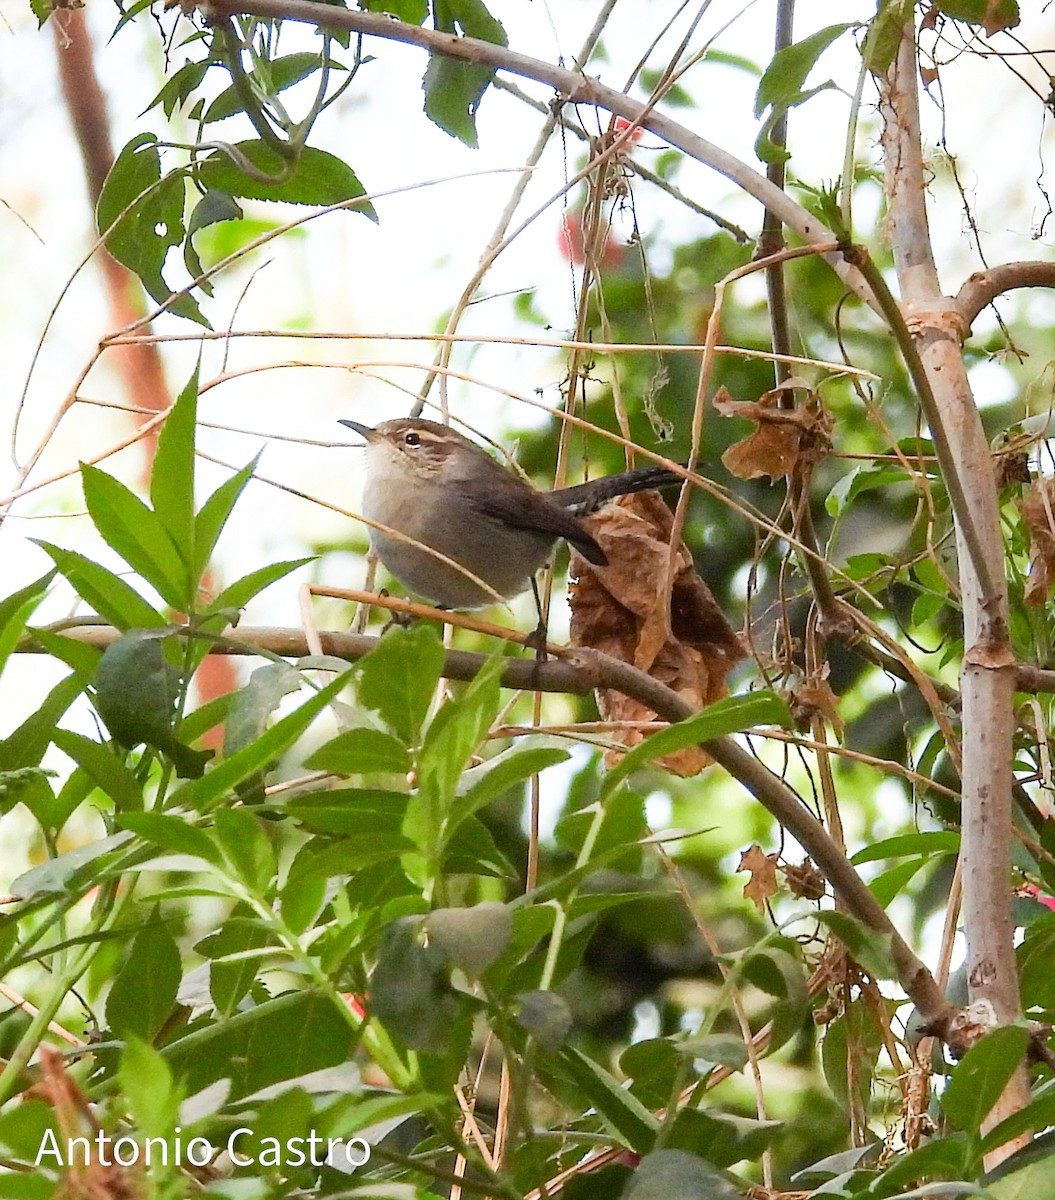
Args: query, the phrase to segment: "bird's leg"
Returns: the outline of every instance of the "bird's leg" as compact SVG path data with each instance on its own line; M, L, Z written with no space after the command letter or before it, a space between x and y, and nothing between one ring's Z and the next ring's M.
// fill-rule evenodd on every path
M396 627L407 629L413 626L418 619L412 614L389 610L389 617L381 630L381 637L391 628ZM381 598L390 595L388 588L383 588L377 593Z
M528 637L525 642L527 647L534 649L537 662L546 662L546 648L548 640L548 626L537 585L537 579L532 575L531 586L539 618L537 627Z

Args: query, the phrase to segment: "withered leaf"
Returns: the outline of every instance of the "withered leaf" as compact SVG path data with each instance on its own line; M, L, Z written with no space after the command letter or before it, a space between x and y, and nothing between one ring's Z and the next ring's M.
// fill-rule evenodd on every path
M1030 574L1024 597L1026 605L1039 606L1045 603L1050 593L1055 576L1055 479L1042 479L1034 482L1017 503L1029 535L1030 547Z
M826 893L826 881L822 873L810 859L806 857L801 864L787 864L781 867L788 887L793 895L813 901L819 901Z
M621 497L584 522L609 559L606 567L596 567L573 551L570 571L574 579L570 591L572 645L595 648L645 671L680 695L695 708L701 708L726 694L725 679L732 666L745 657L744 648L702 579L696 574L691 555L682 542L676 551L669 608L665 592L673 514L656 491ZM615 691L600 691L596 700L603 720L615 722L644 722L656 720L654 711ZM701 749L690 747L659 760L664 767L684 776L696 774L711 761ZM631 746L642 740L645 734L631 730L623 739Z
M775 479L790 475L800 460L813 463L821 460L830 450L831 415L823 408L817 395L804 380L792 377L754 401L734 401L723 387L712 400L715 410L724 416L745 418L756 422L756 428L749 436L727 449L721 458L729 472L740 478L749 479L765 476ZM780 408L783 393L804 390L806 400L796 407Z
M838 710L838 699L828 682L829 664L825 662L820 672L800 682L791 692L789 705L796 725L807 728L816 716L829 723L841 742L844 729L844 722Z
M744 887L744 896L754 903L760 914L764 914L766 903L777 891L777 865L778 853L767 855L756 842L747 850L742 852L737 872L750 872L751 877Z

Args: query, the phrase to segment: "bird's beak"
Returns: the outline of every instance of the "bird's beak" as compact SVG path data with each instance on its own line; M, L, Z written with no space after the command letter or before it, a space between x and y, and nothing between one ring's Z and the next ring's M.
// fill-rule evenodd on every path
M339 419L338 423L350 428L362 436L368 443L376 439L378 433L374 428L349 419Z

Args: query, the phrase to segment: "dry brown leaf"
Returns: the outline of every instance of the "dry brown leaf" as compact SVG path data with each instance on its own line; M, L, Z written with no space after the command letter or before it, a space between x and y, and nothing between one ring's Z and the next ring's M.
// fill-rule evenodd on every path
M1039 606L1047 601L1055 576L1055 479L1036 480L1018 502L1018 507L1029 534L1030 546L1030 575L1024 598L1026 605Z
M723 387L713 399L713 407L723 416L744 418L756 422L756 428L750 435L727 449L722 456L723 465L738 478L749 479L765 476L775 479L790 475L800 461L819 462L830 450L831 415L823 408L817 395L802 379L793 376L755 401L734 401ZM805 391L807 400L792 409L780 407L783 393Z
M999 31L1017 26L1020 22L1018 6L1008 0L987 0L986 9L982 19L982 23L987 35L991 37Z
M777 892L777 853L766 855L756 842L747 850L742 852L737 872L750 872L751 878L744 887L744 896L754 903L760 914L764 914L766 910L766 902Z
M88 1101L75 1080L66 1070L63 1056L48 1046L42 1046L39 1053L40 1080L31 1087L27 1094L41 1099L52 1108L58 1130L57 1144L61 1148L68 1145L70 1139L81 1138L92 1148L101 1129ZM70 1157L64 1177L55 1195L60 1200L136 1200L144 1194L135 1178L136 1172L101 1154L93 1154L88 1164L79 1154Z
M732 666L746 656L743 646L695 569L687 546L678 546L669 610L664 595L673 513L655 491L620 497L584 522L607 555L608 566L598 568L573 551L570 571L575 580L570 588L571 644L596 649L637 667L674 690L695 708L701 708L725 695L725 679ZM603 720L617 722L653 721L657 714L621 693L601 690L597 704ZM711 759L698 747L690 747L659 760L665 768L686 776L697 774ZM632 731L624 739L632 746L646 735ZM607 759L610 765L619 756L610 754Z
M1029 458L1028 453L1021 451L1011 451L1006 453L1001 453L997 459L995 469L997 488L1001 490L1013 484L1030 483L1032 478L1029 466Z
M824 897L827 891L825 878L810 858L805 858L801 864L786 864L781 867L788 888L793 895L812 901L818 901Z
M789 699L790 710L797 726L808 728L814 718L819 717L830 724L841 743L844 730L844 722L838 710L838 699L828 682L829 664L825 662L819 673L800 682L791 692Z

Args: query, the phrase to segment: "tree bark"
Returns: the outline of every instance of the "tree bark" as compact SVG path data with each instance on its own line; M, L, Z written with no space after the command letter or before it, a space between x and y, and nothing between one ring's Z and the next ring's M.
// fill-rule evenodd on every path
M1013 700L1016 674L1008 627L1008 602L997 489L986 439L962 359L962 342L968 332L954 298L942 294L929 236L917 86L915 32L911 23L904 28L898 53L883 86L881 105L890 233L905 319L914 332L953 457L993 590L985 595L964 541L960 515L954 512L963 607L964 657L961 672L963 748L962 797L963 922L966 936L969 995L986 1023L1005 1024L1021 1018L1011 907L1011 849ZM1029 1102L1027 1071L1020 1067L987 1119L987 1129ZM1030 1139L1027 1135L989 1156L990 1168Z

